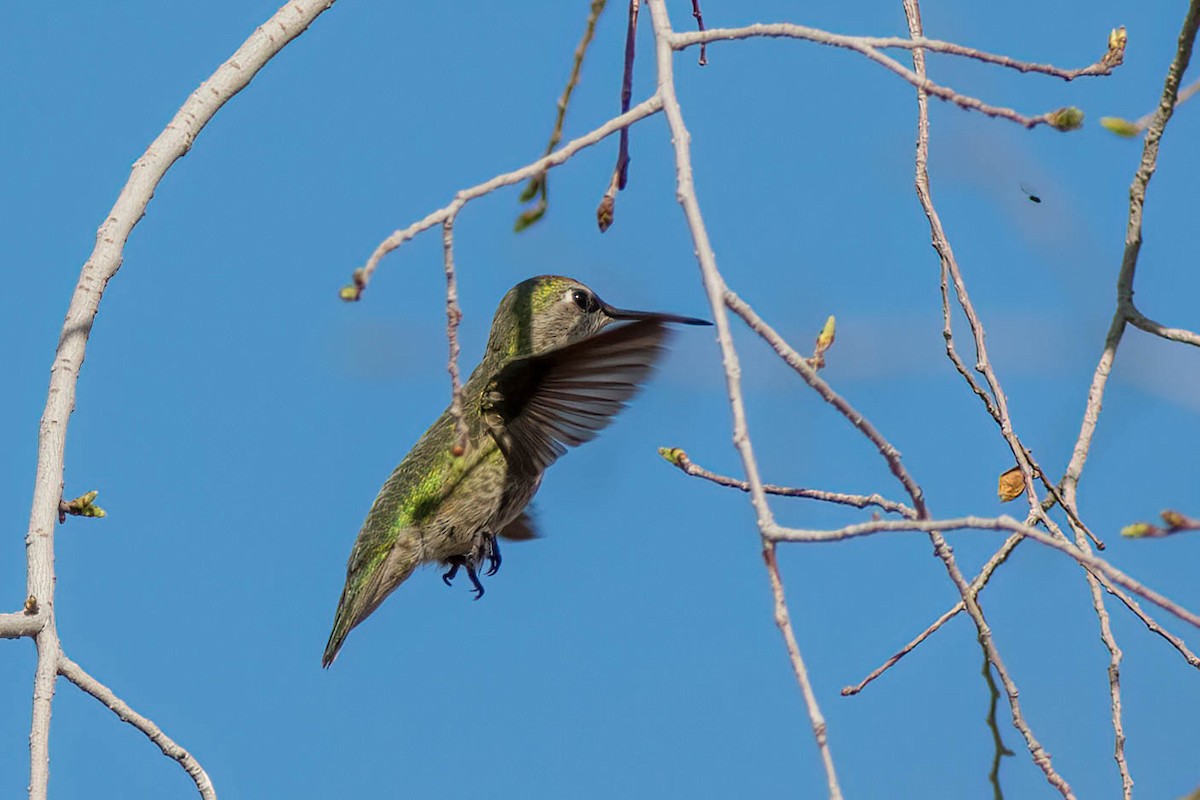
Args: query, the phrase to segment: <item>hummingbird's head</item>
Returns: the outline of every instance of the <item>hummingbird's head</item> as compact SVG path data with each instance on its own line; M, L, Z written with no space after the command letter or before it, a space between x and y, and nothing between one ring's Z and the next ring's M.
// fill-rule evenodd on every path
M612 322L624 320L655 319L667 322L707 325L706 321L676 315L618 309L604 302L585 284L565 276L541 275L524 281L513 287L501 301L494 318L487 348L489 353L499 353L504 359L537 354L588 338Z

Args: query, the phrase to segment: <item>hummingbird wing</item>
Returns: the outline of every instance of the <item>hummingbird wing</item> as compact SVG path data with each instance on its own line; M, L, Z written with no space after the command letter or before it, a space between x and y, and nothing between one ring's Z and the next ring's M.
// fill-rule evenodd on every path
M514 469L541 473L570 447L593 439L636 393L662 353L669 330L662 320L641 320L611 328L586 339L540 354L513 360L499 370L484 394L482 414L494 438Z
M541 537L532 516L527 509L505 527L497 532L498 537L511 541L526 541Z

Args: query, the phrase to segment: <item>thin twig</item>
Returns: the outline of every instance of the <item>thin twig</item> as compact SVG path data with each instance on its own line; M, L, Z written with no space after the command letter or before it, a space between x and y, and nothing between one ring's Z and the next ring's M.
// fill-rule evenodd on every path
M741 370L724 303L726 288L718 268L695 193L690 154L690 139L675 92L670 37L672 32L664 0L647 0L654 29L658 88L671 134L676 164L676 195L682 207L689 229L716 327L723 363L733 423L733 442L742 459L760 532L768 531L774 524L750 441L740 380ZM792 666L806 703L813 731L824 766L831 800L841 800L842 796L828 742L824 719L804 668L788 617L778 620L788 648ZM769 546L764 538L764 557Z
M919 89L968 110L977 111L989 116L1006 119L1028 128L1046 124L1064 131L1080 127L1082 114L1074 109L1062 109L1035 116L1023 115L1010 108L994 106L931 81L922 74L915 73L882 52L880 48L920 49L926 46L926 40L882 37L847 36L788 23L760 24L735 29L710 29L704 32L675 34L671 40L671 47L680 50L697 43L758 37L775 37L796 38L855 51L900 76ZM1070 80L1080 76L1109 74L1121 60L1120 54L1112 50L1096 64L1077 70L1064 70L1048 65L1040 65L994 55L946 42L928 40L929 48L956 55L961 55L1027 72L1039 72Z
M469 202L503 187L523 181L538 173L563 164L579 151L593 145L614 133L662 110L662 100L656 93L626 113L609 120L594 130L570 142L558 150L516 170L498 175L478 185L459 191L452 202L404 229L395 231L378 245L363 267L355 271L354 282L356 291L352 295L343 292L344 299L357 300L368 284L381 259L421 232L443 223L449 218L456 215Z
M760 37L801 39L824 45L850 49L861 52L863 48L921 50L965 57L1027 73L1039 73L1070 81L1080 77L1109 75L1121 61L1107 56L1086 67L1074 69L1064 69L1048 64L1039 64L990 53L950 42L923 38L878 37L838 34L814 28L788 23L759 23L739 28L715 28L692 33L674 33L670 41L673 49L682 50L695 44Z
M1187 101L1200 92L1200 79L1198 79L1178 92L1174 106L1176 110ZM1153 120L1157 110L1157 108L1137 120L1136 125L1141 130L1145 130Z
M602 233L607 231L615 217L615 199L617 192L623 190L627 183L629 160L629 129L625 128L620 131L617 160L608 186L597 209L597 220L599 229ZM624 55L624 62L620 100L622 114L628 112L632 94L633 67L636 49L636 34L640 5L640 0L630 0Z
M692 0L693 16L696 19L698 31L703 34L706 29L701 10L699 0ZM706 48L706 42L700 42L700 53L698 59L698 65L703 66L707 65Z
M900 453L875 427L868 419L839 394L822 378L808 361L793 348L743 300L728 287L724 293L725 305L745 322L749 328L770 345L780 357L800 375L802 379L875 445L886 462L890 470L913 501L917 514L921 516L924 505L923 492L902 462Z
M810 716L810 721L819 751L827 756L826 769L831 781L830 792L832 798L840 797L840 789L837 785L831 756L829 756L827 725L815 695L792 627L783 585L778 566L775 545L771 543L764 543L763 556L768 573L774 600L774 618L783 638L798 684L802 690Z
M943 337L945 341L947 354L955 368L967 383L973 393L977 395L984 404L989 415L1000 425L1001 420L1000 415L990 395L981 387L967 368L958 353L954 343L951 305L949 300L948 277L950 273L946 258L941 258L941 278L940 285L942 302L943 324Z
M1200 530L1200 519L1191 517L1174 510L1169 509L1161 512L1164 527L1145 522L1137 522L1124 527L1121 532L1122 536L1128 538L1161 538L1183 532Z
M1158 108L1157 105L1154 110L1144 115L1136 121L1131 122L1123 118L1107 117L1101 119L1101 125L1113 132L1124 137L1133 137L1144 133L1154 118ZM1200 92L1200 78L1178 92L1175 106L1176 110L1188 100Z
M1115 583L1144 598L1193 626L1200 627L1200 616L1132 578L1103 559L1084 552L1072 543L1006 516L992 518L972 516L941 520L924 519L910 520L877 520L860 523L833 530L815 530L787 528L776 525L765 534L771 541L808 542L835 542L886 532L917 531L945 531L969 529L1009 531L1016 532L1065 554L1091 571L1103 574Z
M1041 513L1049 527L1049 519L1040 508L1032 481L1032 471L1022 446L1008 423L1005 397L987 362L982 333L967 296L951 252L930 197L926 164L928 152L928 88L918 85L918 132L916 152L916 189L930 222L933 243L955 283L958 300L971 325L975 337L978 369L982 371L988 383L1001 424L1001 431L1009 441L1024 476L1032 512ZM1005 690L1013 724L1022 735L1032 759L1043 772L1048 782L1066 798L1074 798L1067 782L1053 767L1050 755L1036 738L1020 707L1017 686L1010 675L992 638L977 598L957 567L938 529L930 530L930 536L962 598L965 609L975 623L980 641ZM904 0L903 5L911 39L924 38L918 0ZM911 52L916 78L926 81L925 50L915 45ZM924 512L924 507L919 505L917 510Z
M59 657L58 673L113 711L120 719L136 728L144 734L168 757L178 762L192 779L203 800L216 800L217 796L210 778L194 756L168 736L153 722L139 713L118 697L113 691L89 674L64 654Z
M1125 313L1130 324L1144 331L1168 340L1190 345L1200 347L1200 334L1187 329L1169 328L1143 315L1136 307L1131 299Z
M1110 656L1107 672L1109 681L1111 717L1114 733L1114 756L1122 782L1122 797L1126 800L1131 800L1133 783L1125 754L1125 737L1123 725L1120 678L1120 666L1123 654L1115 639L1111 629L1110 617L1106 609L1098 580L1089 571L1088 580L1093 606L1096 611L1100 626L1101 638ZM1076 544L1085 552L1090 551L1086 541L1079 535Z
M986 723L993 738L993 757L992 766L988 776L993 788L993 800L1004 800L999 778L999 771L1002 757L1015 755L1004 745L997 719L997 710L1000 692L992 675L990 662L985 648L983 650L983 661L982 672L989 695L988 712L986 716Z
M764 484L763 489L766 493L781 496L798 497L862 508L876 506L888 512L899 514L907 518L916 518L916 512L904 504L887 499L878 494L866 495L855 495L829 491ZM673 464L689 475L705 479L723 486L735 488L747 493L751 492L750 483L712 472L692 462L686 452L678 448L660 448L659 452L667 461Z
M842 696L853 696L860 692L957 615L966 607L961 598L956 604L912 640L856 684L844 687L841 691ZM970 591L976 595L984 588L997 568L1005 562L1023 538L1020 534L1014 534L1008 538L1004 544L985 564L980 573L970 584Z
M458 302L456 272L453 253L453 232L454 216L450 215L443 223L443 242L444 268L447 284L446 299L447 321L447 336L449 349L448 368L451 380L452 396L449 412L454 421L457 441L453 449L453 455L461 456L467 446L468 428L462 411L463 391L458 364L460 349L457 333L462 317L462 312Z
M1104 589L1115 596L1144 623L1149 631L1161 637L1173 646L1190 666L1200 669L1200 658L1177 636L1162 627L1151 617L1144 612L1135 600L1104 576L1098 576ZM964 603L960 600L896 653L856 684L843 688L842 695L847 696L857 694L948 622L964 610ZM1006 560L1016 546L1024 537L1016 532L988 559L979 575L971 582L971 591L977 594L986 586L996 568Z
M574 53L571 71L566 86L556 104L556 117L545 153L550 154L562 139L566 112L573 92L579 81L583 61L587 50L594 36L596 26L599 16L606 6L607 0L593 0L585 26L585 31ZM520 199L524 203L538 196L538 202L532 209L528 209L519 215L515 227L519 231L528 227L542 218L547 210L548 202L548 183L546 174L543 172L531 177L529 185L522 192Z

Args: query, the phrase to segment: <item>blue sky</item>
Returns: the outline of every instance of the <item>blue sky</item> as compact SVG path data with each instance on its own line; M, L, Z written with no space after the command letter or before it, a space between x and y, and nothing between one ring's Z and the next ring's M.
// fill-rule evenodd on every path
M384 235L447 203L455 191L532 160L542 151L588 3L339 3L224 108L162 183L103 300L83 370L67 448L66 495L99 489L107 520L72 520L58 530L57 618L67 653L199 757L223 797L820 797L825 780L777 629L750 506L742 495L684 476L658 459L658 445L681 446L706 467L738 475L717 348L710 330L683 329L655 381L609 431L553 466L535 503L545 539L511 547L483 602L421 571L354 633L331 671L319 666L351 543L380 483L447 401L440 236L428 233L385 260L361 304L341 304L335 293ZM807 349L827 314L838 315L838 337L824 375L893 439L938 515L1020 513L995 501L995 479L1012 457L943 354L937 263L911 183L916 111L912 87L856 55L787 40L715 44L702 70L691 51L676 58L677 87L692 137L698 197L728 283L799 347ZM1184 6L1103 2L962 4L924 2L927 35L1027 59L1081 67L1102 54L1110 27L1129 26L1127 62L1113 77L1066 83L931 55L932 79L1031 114L1073 103L1089 115L1083 131L1026 130L933 102L930 168L936 201L985 324L1019 435L1056 476L1065 467L1112 307L1131 178L1141 147L1099 129L1101 115L1138 117L1156 104ZM0 143L0 261L7 289L0 297L0 530L0 587L11 610L24 596L24 536L49 365L72 286L131 164L196 86L276 9L273 2L6 4L0 12ZM780 551L793 618L823 710L843 787L849 797L990 797L991 742L974 627L958 619L858 698L837 695L949 607L957 596L924 537L900 535ZM708 316L691 245L678 205L666 122L657 116L633 128L630 183L604 236L593 225L617 144L606 141L551 174L551 212L535 229L514 236L515 188L471 204L456 225L465 369L479 356L496 302L517 281L546 271L576 276L614 304ZM1079 502L1117 565L1195 610L1200 539L1121 542L1118 528L1171 506L1198 515L1200 354L1130 331L1120 351ZM1080 797L1118 797L1103 650L1081 572L1060 555L1024 544L982 598L1034 729ZM874 449L745 331L739 331L752 435L767 481L900 496ZM1171 648L1110 602L1121 647L1128 758L1140 797L1175 797L1195 788L1200 678ZM52 797L189 797L195 792L181 770L94 700L60 681L52 730ZM1184 106L1170 125L1149 197L1136 299L1150 317L1196 329L1199 285L1192 239L1200 107ZM709 27L786 20L854 34L904 34L901 3L707 3ZM0 643L0 796L24 793L34 647L26 641ZM617 2L602 18L566 123L568 139L595 127L617 109L625 13ZM1007 724L1001 781L1009 798L1055 797ZM772 506L783 524L833 527L865 514L780 499ZM964 569L973 573L1001 541L992 533L950 535ZM653 91L648 17L640 38L634 101ZM691 28L689 3L671 2L674 25ZM1161 621L1196 645L1199 634L1160 614Z

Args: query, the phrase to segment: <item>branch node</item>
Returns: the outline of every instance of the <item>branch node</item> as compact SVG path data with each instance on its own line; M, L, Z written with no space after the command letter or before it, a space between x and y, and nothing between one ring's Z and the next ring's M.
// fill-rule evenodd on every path
M59 523L64 523L68 515L98 518L102 518L106 516L105 510L94 504L98 491L94 490L69 501L59 501Z
M1109 35L1108 42L1108 49L1105 55L1101 58L1101 63L1111 67L1115 67L1122 64L1127 42L1127 33L1124 25L1112 29Z
M362 294L366 287L365 269L359 268L352 273L352 283L342 287L339 291L339 298L344 301L349 302L356 302L361 299Z
M825 366L825 354L835 341L836 326L835 317L830 314L816 340L813 355L807 361L816 371Z

